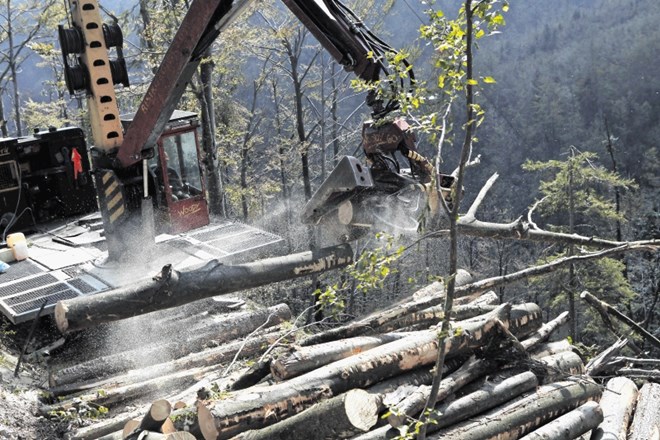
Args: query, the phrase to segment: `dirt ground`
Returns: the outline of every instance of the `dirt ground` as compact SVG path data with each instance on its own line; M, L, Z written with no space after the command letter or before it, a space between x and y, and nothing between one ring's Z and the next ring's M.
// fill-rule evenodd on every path
M0 440L47 440L62 439L68 428L69 422L57 420L50 420L38 414L38 403L46 377L45 371L41 365L32 358L22 362L18 377L13 376L20 352L21 341L27 340L28 329L24 326L13 326L3 319L0 323ZM38 339L33 343L39 343L48 339L42 332L37 332Z

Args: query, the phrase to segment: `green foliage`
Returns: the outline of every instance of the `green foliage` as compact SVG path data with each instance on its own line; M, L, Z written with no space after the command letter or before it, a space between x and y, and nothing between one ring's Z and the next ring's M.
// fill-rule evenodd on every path
M343 311L345 307L344 293L353 286L358 293L366 294L371 291L382 289L386 279L397 271L391 266L402 257L405 247L396 244L395 236L378 232L375 237L382 244L372 249L368 249L361 253L357 260L343 271L348 276L340 283L335 283L322 289L318 289L313 292L319 305L325 310L334 315Z
M625 220L623 213L617 212L612 195L606 193L614 188L629 189L636 188L635 182L631 179L627 179L596 164L597 154L590 152L582 152L571 146L566 160L532 161L526 161L523 165L523 169L527 171L540 172L551 175L550 179L541 181L540 190L543 197L543 201L540 206L540 211L549 214L570 214L568 210L573 209L573 214L582 214L587 220L596 217L608 221Z

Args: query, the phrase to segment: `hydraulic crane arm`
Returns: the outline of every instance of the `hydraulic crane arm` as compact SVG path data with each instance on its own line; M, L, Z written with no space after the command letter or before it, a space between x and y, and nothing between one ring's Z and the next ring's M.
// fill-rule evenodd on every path
M118 167L127 167L140 161L144 155L143 151L152 148L185 90L186 84L192 77L203 55L219 35L253 0L195 0L190 6L130 126L125 133L123 142L117 153ZM355 14L337 0L282 0L285 4L310 31L331 55L348 70L367 81L375 81L387 68L384 62L384 54L391 49L368 30ZM376 114L384 114L396 107L393 103L384 104L372 99L367 99Z

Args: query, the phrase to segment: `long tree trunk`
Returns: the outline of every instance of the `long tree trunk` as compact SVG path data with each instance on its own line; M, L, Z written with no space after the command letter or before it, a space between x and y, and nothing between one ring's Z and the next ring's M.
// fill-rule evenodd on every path
M361 389L355 389L317 404L298 414L272 426L256 431L249 431L236 436L234 440L285 440L298 439L335 440L349 438L359 433L367 431L377 423L379 405L376 397Z
M601 408L597 402L590 401L570 412L548 423L540 428L521 438L520 440L573 440L581 435L590 431L601 423L603 419L603 413Z
M245 336L259 328L269 328L291 318L291 312L286 304L270 308L229 316L201 333L190 335L186 332L181 340L167 341L152 347L144 347L100 357L76 364L52 373L50 379L51 391L59 394L70 388L63 385L75 383L77 387L89 387L94 385L79 382L99 379L141 367L122 379L126 381L138 381L153 377L156 371L162 374L202 366L208 366L225 361L243 347L244 354L258 350L260 343L271 341L273 336L268 334L245 341L226 343ZM202 351L206 347L220 344L224 345L206 351ZM164 363L162 361L164 356L174 360Z
M207 413L199 413L199 423L207 438L225 439L246 430L261 428L302 411L320 400L334 396L354 388L363 388L376 382L433 362L436 358L439 346L436 331L427 331L415 336L388 343L297 377L283 383L230 394L226 399L212 403ZM457 323L464 331L445 340L445 352L454 355L480 346L497 334L500 327L498 321L504 322L514 334L524 328L528 329L533 321L539 328L541 315L539 307L510 313L510 305L504 305L499 309L480 318Z
M358 337L325 343L307 347L302 347L280 356L270 364L270 370L273 377L280 381L291 378L344 358L360 353L381 345L410 336L412 333L392 333L388 334Z
M592 433L591 440L626 440L629 425L637 399L638 391L637 387L633 381L627 378L621 377L615 377L608 381L600 403L603 413L603 421Z
M319 273L344 267L353 261L353 251L348 244L328 248L261 260L244 264L228 265L213 261L199 269L180 271L173 270L170 265L165 266L160 274L152 279L97 294L58 302L55 308L55 319L59 330L64 333L78 330L103 323L127 318L159 310L175 307L201 299Z
M643 440L656 439L660 437L660 417L658 417L658 408L660 408L660 384L656 383L647 383L641 387L638 395L635 413L628 435L628 440Z
M601 394L601 389L596 383L585 380L559 382L539 387L536 392L524 397L519 398L501 407L488 412L475 421L464 422L441 431L430 438L436 440L483 440L493 438L518 438L546 423L557 416L568 412L591 400L597 400Z

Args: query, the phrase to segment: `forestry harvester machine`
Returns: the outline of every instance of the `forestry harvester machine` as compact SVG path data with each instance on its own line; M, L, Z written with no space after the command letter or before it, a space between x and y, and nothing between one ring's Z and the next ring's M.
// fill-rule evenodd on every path
M208 223L208 211L197 163L183 164L198 156L196 127L179 118L172 119L173 111L205 52L229 24L250 4L253 0L193 0L137 112L123 131L114 93L114 84L129 85L121 48L123 38L119 26L102 24L97 0L70 0L72 24L70 28L60 27L60 43L65 62L66 82L70 92L86 91L94 143L92 151L99 201L111 257L148 232L148 219L153 218L152 207L161 208L166 203L169 228L178 232ZM415 150L415 137L403 119L391 119L390 113L398 108L394 101L384 102L373 93L366 98L374 119L363 126L363 141L369 167L352 157L344 157L302 210L302 222L343 227L343 239L354 238L364 231L388 226L416 228L415 219L427 205L426 187L436 180L434 167ZM283 0L285 4L339 63L365 81L374 82L388 72L386 53L393 50L370 32L353 12L337 0ZM407 157L411 166L411 174L403 173L394 154L397 150ZM177 171L183 173L183 185L178 187L171 182L177 180L170 163L176 163ZM152 184L153 178L150 174L153 168L165 181L165 185ZM397 206L403 208L403 220L392 218ZM117 59L109 60L108 48L116 47ZM451 177L445 175L441 183L445 188L451 184ZM148 160L158 157L158 163L149 167ZM164 194L156 194L164 187Z
M4 205L4 236L10 226L20 228L18 210L30 210L36 223L96 211L98 202L109 261L145 273L144 263L153 261L158 234L179 234L205 227L210 222L198 135L199 125L194 114L174 110L206 51L218 37L254 0L193 0L136 112L129 117L120 117L114 85L130 85L122 52L123 36L119 25L103 23L98 0L67 0L70 8L69 27L59 27L59 39L64 61L66 84L71 95L86 95L93 142L88 149L80 128L51 129L28 138L0 140L0 180L1 201ZM453 177L438 175L432 164L417 152L415 136L404 119L393 116L399 105L373 92L366 94L372 120L365 123L361 134L367 165L354 157L345 156L302 209L301 222L316 225L324 240L339 243L352 240L371 230L416 231L418 219L426 209L437 210L440 193L449 204ZM290 10L343 68L370 84L391 73L386 55L393 50L370 32L358 17L338 0L282 0ZM49 295L49 306L55 301L86 293L72 285L83 278L63 273L45 281L47 285L32 286L32 280L46 275L30 273L27 278L7 283L7 294L0 285L0 309L23 306L22 314L33 316L43 295ZM414 77L411 69L408 81L386 82L394 97L402 87L413 87ZM92 288L93 293L126 283L125 279ZM403 169L395 152L408 160L410 168ZM56 261L53 267L67 270L64 262ZM17 292L30 288L23 294L19 300ZM85 288L97 281L84 281Z

